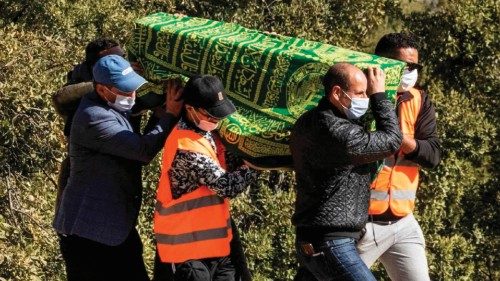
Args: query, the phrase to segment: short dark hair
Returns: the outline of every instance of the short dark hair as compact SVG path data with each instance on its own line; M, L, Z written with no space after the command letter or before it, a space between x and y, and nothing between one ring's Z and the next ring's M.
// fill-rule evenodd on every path
M116 40L109 38L98 38L88 43L85 49L85 62L89 64L90 65L94 65L100 58L99 53L102 51L112 48L116 46L119 46L119 44Z
M328 96L332 88L337 85L343 89L348 89L350 79L350 75L349 71L346 71L346 65L350 65L347 63L338 63L332 66L331 66L323 77L322 82L325 92L325 96Z
M419 49L419 45L417 39L415 35L411 33L390 33L383 36L379 41L376 46L374 53L379 56L389 57L393 55L397 49L406 48L413 48L417 50Z

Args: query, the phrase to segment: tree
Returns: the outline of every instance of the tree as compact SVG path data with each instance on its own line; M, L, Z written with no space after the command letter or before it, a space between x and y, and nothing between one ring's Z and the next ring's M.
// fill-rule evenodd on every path
M424 42L421 57L427 68L423 81L437 107L439 131L445 150L442 165L434 171L423 171L421 186L418 193L417 213L426 237L432 279L440 280L499 280L498 235L500 193L498 187L498 121L499 10L497 0L456 0L440 1L434 10L424 9L404 16L400 5L409 1L391 0L273 0L202 0L147 0L133 1L106 0L95 3L80 1L35 1L5 0L0 3L0 10L4 12L0 20L0 161L0 174L0 280L64 280L64 271L55 233L51 229L57 169L64 152L61 120L55 114L50 104L50 94L63 84L65 73L82 58L85 44L99 35L108 35L126 43L134 19L156 11L177 12L240 24L248 27L335 44L343 47L369 52L382 33L399 28L415 32ZM293 173L271 172L262 175L257 185L251 187L248 193L233 203L233 212L241 231L250 265L256 280L291 280L295 270L293 229L289 217L294 208ZM144 202L138 227L145 245L145 258L151 271L154 252L152 229L152 210L160 163L158 159L146 169L144 177ZM376 267L377 278L387 279L383 269Z

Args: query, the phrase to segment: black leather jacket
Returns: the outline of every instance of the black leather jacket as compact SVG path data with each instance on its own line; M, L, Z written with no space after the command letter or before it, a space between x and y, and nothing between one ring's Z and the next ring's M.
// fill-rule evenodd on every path
M369 185L372 174L376 168L374 161L382 159L396 152L401 145L402 137L393 104L385 98L385 93L377 93L370 97L371 108L376 121L376 131L371 132L363 128L359 123L346 119L345 115L332 105L326 98L322 99L317 107L302 115L297 121L292 131L290 146L294 162L297 184L297 194L295 210L292 220L299 233L300 228L323 232L358 232L365 226L368 216L367 212L369 201Z

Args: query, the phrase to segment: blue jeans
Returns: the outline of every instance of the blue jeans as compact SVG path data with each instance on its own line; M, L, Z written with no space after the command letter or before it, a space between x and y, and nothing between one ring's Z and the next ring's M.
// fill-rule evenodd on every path
M312 243L318 248L314 249L314 254L304 252L301 241L296 243L297 254L300 266L294 281L316 280L320 281L341 280L364 281L362 280L377 281L371 272L361 259L356 248L356 241L352 238L340 238L320 243Z

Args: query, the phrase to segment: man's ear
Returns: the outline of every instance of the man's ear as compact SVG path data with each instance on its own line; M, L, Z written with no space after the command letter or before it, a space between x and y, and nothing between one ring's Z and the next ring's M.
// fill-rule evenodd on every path
M107 91L105 90L106 86L103 85L98 83L95 83L95 90L99 96L105 100L110 102L114 102L116 97L111 94Z
M339 93L340 91L340 87L338 86L333 86L330 91L328 97L328 98L332 103L337 102L339 102L340 97Z

